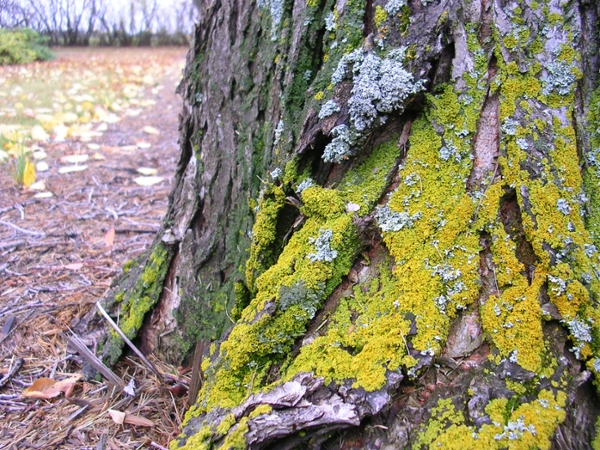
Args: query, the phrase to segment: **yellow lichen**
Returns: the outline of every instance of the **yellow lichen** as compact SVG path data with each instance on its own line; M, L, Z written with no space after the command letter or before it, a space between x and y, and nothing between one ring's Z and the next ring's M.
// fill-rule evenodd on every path
M230 413L223 418L221 422L218 426L217 429L217 433L223 435L227 434L228 432L231 428L236 422L235 416L231 413Z
M251 419L253 419L261 415L268 414L273 410L272 406L268 404L263 404L258 406L247 416Z
M593 450L600 450L600 417L599 417L596 422L595 431L595 436L592 442L591 441L591 446Z
M362 216L369 213L382 196L387 184L387 178L400 154L400 150L396 142L396 137L394 136L387 142L376 147L364 162L347 173L341 181L338 189L345 202L357 204L361 208L356 212Z
M255 291L254 283L256 278L270 266L275 262L276 251L271 248L277 244L276 228L278 216L285 202L285 194L282 188L278 186L270 185L260 198L258 213L252 231L252 244L249 257L246 266L246 278L247 284L251 292Z
M247 417L243 417L240 421L237 426L231 429L227 435L224 442L219 448L219 450L243 450L247 448L245 435L249 430Z
M354 288L353 298L343 298L338 306L325 335L317 337L312 343L303 347L299 355L288 370L290 375L300 372L313 372L318 376L324 377L327 383L332 381L341 382L347 379L355 379L354 387L362 387L368 391L379 389L386 383L385 375L387 370L397 370L403 362L411 362L405 359L407 342L405 337L410 329L410 323L402 318L394 302L399 295L389 273L383 270L379 277L374 278L369 289L364 291L359 287Z
M212 446L210 442L210 438L212 437L212 429L207 426L202 428L192 436L189 437L186 442L184 446L179 446L179 440L173 440L170 445L170 450L211 450Z
M378 5L375 8L375 13L374 17L376 28L379 29L383 23L387 20L388 16L388 14L386 10L382 7Z
M492 424L485 424L478 429L472 426L465 426L463 413L457 410L450 399L440 400L432 412L431 418L420 435L414 449L434 448L475 450L484 449L497 450L506 448L512 450L517 450L533 448L544 450L551 448L551 439L557 427L564 421L566 414L564 410L566 397L562 391L555 394L547 390L542 390L535 401L522 404L515 408L514 402L504 398L492 400L486 407L485 411L490 417Z
M398 230L384 233L384 241L397 264L395 273L400 294L398 298L399 309L403 314L410 313L416 317L418 333L412 340L413 345L420 351L439 352L445 340L451 320L455 317L457 309L465 308L476 299L479 291L479 244L477 234L469 233L468 225L476 209L476 204L466 193L465 181L471 171L470 148L467 140L458 138L456 132L467 135L474 133L477 120L476 115L464 108L451 88L446 88L440 95L428 97L432 106L427 116L413 124L410 145L411 150L400 173L400 185L390 198L389 204L390 210L401 212L414 219L413 223ZM447 128L441 137L433 128L434 122Z
M206 383L200 395L201 401L209 409L215 406L228 407L236 405L250 393L260 389L265 373L271 365L288 355L296 338L304 333L307 324L325 296L337 286L350 267L359 248L356 241L356 231L351 215L346 213L344 202L335 191L318 187L305 189L302 196L307 220L302 229L293 235L275 264L256 279L256 294L225 342L220 345L218 364L212 364L209 369L211 383ZM311 259L310 255L317 251L313 245L323 229L331 230L331 247L338 255L331 261ZM261 314L268 302L278 303L284 293L288 297L285 304L279 304L276 314Z

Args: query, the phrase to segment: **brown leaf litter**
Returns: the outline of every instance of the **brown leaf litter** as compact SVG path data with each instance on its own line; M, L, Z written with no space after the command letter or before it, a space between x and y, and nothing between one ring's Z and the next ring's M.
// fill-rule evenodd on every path
M180 432L185 396L187 380L182 371L148 357L171 385L167 386L136 356L125 356L113 370L126 384L135 379L130 395L102 380L94 381L74 380L81 369L76 358L66 350L70 324L89 310L110 286L127 260L133 259L149 247L166 211L178 154L178 114L182 100L174 93L186 49L134 50L122 54L123 61L144 65L143 58L165 67L164 88L156 99L157 104L109 125L92 149L79 137L68 138L63 142L41 143L49 170L38 172L36 181L42 181L52 197L35 198L36 192L16 186L5 165L0 166L0 411L0 448L15 449L23 448L100 449L161 448ZM85 161L86 170L60 174L61 157L90 154ZM139 186L135 181L140 167L156 168L163 181L150 186ZM123 412L123 424L114 423L109 410ZM89 53L65 52L60 58L82 58ZM147 133L149 126L160 133Z

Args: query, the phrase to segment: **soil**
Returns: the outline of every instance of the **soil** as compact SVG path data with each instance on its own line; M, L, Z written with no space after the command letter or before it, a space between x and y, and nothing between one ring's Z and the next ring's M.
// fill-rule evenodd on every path
M23 365L4 385L0 382L0 448L56 448L67 449L100 448L115 449L166 446L171 438L179 434L187 381L175 368L153 361L162 371L179 380L179 387L165 387L137 357L123 357L115 371L125 382L135 379L135 396L130 396L112 388L105 380L78 382L69 399L62 395L48 400L23 397L23 390L38 378L63 379L81 371L77 359L66 347L71 325L90 309L107 290L126 262L141 254L151 243L168 206L168 198L179 152L178 140L178 116L183 100L174 92L182 72L178 69L185 57L186 49L170 49L171 69L160 83L165 86L159 95L156 105L146 108L137 117L127 117L109 126L94 142L101 147L91 151L87 143L75 138L43 145L49 170L37 173L37 181L43 181L52 198L35 198L38 192L17 187L8 170L0 170L0 343L0 381L22 359ZM107 412L111 408L154 421L154 427L115 423ZM87 170L60 174L58 169L69 164L60 161L63 156L88 153ZM140 167L156 168L163 181L147 188L134 183ZM160 134L149 134L143 131L148 125L157 129Z

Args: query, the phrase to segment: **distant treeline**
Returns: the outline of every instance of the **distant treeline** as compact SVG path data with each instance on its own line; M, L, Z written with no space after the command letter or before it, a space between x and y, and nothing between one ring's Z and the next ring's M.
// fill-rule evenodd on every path
M192 31L197 12L195 4L198 0L18 0L0 0L0 28L11 29L30 28L46 38L49 46L146 46L187 45Z

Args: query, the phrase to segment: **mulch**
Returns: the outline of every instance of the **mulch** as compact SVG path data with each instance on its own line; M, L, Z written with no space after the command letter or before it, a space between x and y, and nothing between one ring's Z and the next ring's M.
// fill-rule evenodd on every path
M61 380L81 372L80 359L73 354L66 338L72 325L95 305L121 271L124 264L144 252L150 245L167 209L171 183L178 157L178 116L182 99L174 93L186 49L171 49L172 66L161 83L165 86L155 104L135 117L125 117L119 122L109 125L98 142L100 148L96 151L106 159L88 159L86 171L59 174L60 158L67 154L96 153L78 138L43 145L50 171L37 174L53 197L35 198L36 192L18 187L7 170L0 169L0 421L0 448L122 449L135 448L164 448L179 432L184 409L187 376L183 369L166 365L150 357L153 364L173 382L167 387L136 355L124 356L113 371L126 382L135 381L134 395L129 395L103 379L95 381L79 381L68 399L64 394L48 400L25 397L22 392L36 380L43 377ZM165 181L152 186L140 186L133 181L140 167L156 168ZM109 413L110 408L148 419L155 424L151 427L114 422ZM160 134L147 134L143 130L147 125L158 129ZM150 148L139 148L139 142L151 143Z

